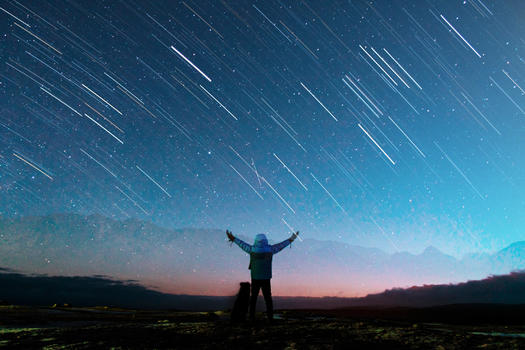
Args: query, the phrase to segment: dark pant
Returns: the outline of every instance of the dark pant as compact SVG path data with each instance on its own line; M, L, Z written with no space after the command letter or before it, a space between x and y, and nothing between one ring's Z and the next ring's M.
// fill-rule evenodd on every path
M273 319L273 304L272 300L271 291L270 279L266 279L262 280L252 279L251 287L250 310L250 318L253 319L255 318L255 312L257 297L261 288L265 301L266 305L267 315L269 319Z

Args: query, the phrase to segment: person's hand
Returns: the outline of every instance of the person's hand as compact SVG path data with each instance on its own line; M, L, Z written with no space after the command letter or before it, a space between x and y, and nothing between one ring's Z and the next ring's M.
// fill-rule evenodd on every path
M295 232L289 239L291 243L292 242L296 239L299 234L299 231Z
M226 229L226 234L229 240L229 241L233 242L235 238L231 231L227 230Z

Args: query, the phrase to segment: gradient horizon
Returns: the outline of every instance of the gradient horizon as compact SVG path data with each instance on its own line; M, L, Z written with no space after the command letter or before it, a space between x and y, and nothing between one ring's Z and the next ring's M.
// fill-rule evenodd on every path
M235 245L229 243L224 231L195 229L173 230L160 227L144 221L132 220L119 221L98 215L84 216L73 214L62 214L42 217L0 218L0 267L13 269L21 273L67 276L107 276L120 280L131 280L163 292L198 295L234 295L241 281L250 281L249 256ZM274 294L282 296L324 296L357 297L394 288L404 288L420 285L457 283L509 273L523 268L523 256L525 252L525 241L516 242L505 249L487 254L468 254L460 259L444 254L434 247L430 246L414 255L407 252L390 254L375 248L348 245L342 242L325 241L306 238L294 242L273 257L273 280ZM272 235L268 237L272 245L286 238ZM252 243L253 237L238 235L245 242Z

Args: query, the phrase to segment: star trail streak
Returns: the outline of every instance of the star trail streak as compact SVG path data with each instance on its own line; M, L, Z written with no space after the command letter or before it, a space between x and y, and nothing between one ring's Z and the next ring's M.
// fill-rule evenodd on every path
M318 185L322 186L321 187L325 192L334 202L345 214L347 214L345 210L341 205L334 197L326 188L315 176L313 173L310 173L310 174Z
M366 135L380 150L388 159L392 164L393 165L395 165L395 163L390 157L383 149L375 140L361 125L362 124L358 124L358 126Z
M23 27L18 24L19 23L14 22L13 24L15 25L38 40L53 50L57 53L61 55L62 55L62 52L53 47L53 46L35 34Z
M148 174L137 165L136 164L136 168L143 174L151 181L162 191L169 197L171 198L172 196L167 192L165 188L164 188Z
M86 85L82 84L83 87L91 93L102 101L107 105L117 112L118 114L123 115L122 112L121 112L106 100L105 99L101 97L96 93L88 87Z
M15 153L13 153L13 157L14 156L22 161L33 168L47 177L51 180L53 180L53 177L52 177L38 166L32 162L31 162L20 155Z
M282 165L297 181L307 192L308 189L297 177L288 167L274 152L273 154L274 156Z
M453 31L462 39L465 44L467 44L470 49L480 58L481 58L481 56L472 46L455 28L452 24L450 24L446 18L442 15L440 15L440 16Z
M404 131L404 130L400 128L390 116L388 118L396 127L407 139L416 150L420 153L422 157L426 157L425 155L420 149L411 139Z
M319 103L327 113L329 113L332 118L336 121L338 121L338 120L326 107L309 89L301 82L300 81L301 86Z
M436 146L450 163L464 179L470 186L479 197L483 200L483 196L478 190L472 183L468 177L465 174L456 164L440 146L435 142L434 143Z
M235 172L254 192L260 199L264 200L264 199L260 193L249 183L243 175L238 172L238 171L233 165L229 164L229 165ZM261 179L259 178L261 177L257 176L258 179Z
M238 120L238 118L227 108L214 96L205 88L201 85L199 85L213 100L218 103L220 107L224 109L230 116L236 120Z
M210 82L211 82L211 79L201 70L194 64L173 46L170 46L170 48L174 51L182 58L192 67L200 73L204 78Z
M120 139L117 137L103 126L95 120L85 113L84 114L85 118L86 117L111 136L119 142L119 143L124 144L124 142Z
M383 48L383 49L387 54L396 64L399 68L403 70L403 71L421 91L422 89L422 88L417 82L403 67L386 49L387 48Z
M28 27L30 28L31 26L27 23L23 21L19 18L14 15L8 11L1 7L0 6L0 10L1 10L18 21L22 23Z

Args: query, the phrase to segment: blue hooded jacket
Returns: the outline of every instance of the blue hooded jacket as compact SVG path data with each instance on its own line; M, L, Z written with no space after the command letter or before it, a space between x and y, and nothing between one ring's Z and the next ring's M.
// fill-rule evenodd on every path
M266 236L263 234L257 234L255 238L254 245L250 245L236 237L234 241L237 245L247 253L250 254L250 263L249 268L251 271L251 279L271 279L272 275L272 260L273 254L276 254L291 243L290 238L280 243L273 245L269 245Z

